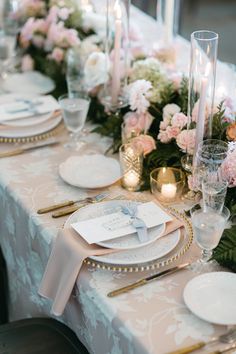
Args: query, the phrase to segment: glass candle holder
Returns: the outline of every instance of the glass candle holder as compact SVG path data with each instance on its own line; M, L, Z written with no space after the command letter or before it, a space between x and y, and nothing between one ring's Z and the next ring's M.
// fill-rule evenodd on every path
M129 10L130 2L127 0L107 0L106 36L104 45L105 49L107 68L108 73L109 71L109 78L100 94L100 99L107 109L108 110L114 112L127 105L128 101L125 90L127 83L127 76L130 62L129 59L129 35L128 31L129 27Z
M175 35L178 33L179 21L180 1L178 0L157 0L157 20L158 24L160 27L160 32L162 37L162 41L165 45L166 46L170 46L172 43Z
M150 177L151 192L156 198L156 199L165 204L171 203L179 199L182 194L185 181L185 175L180 169L168 167L163 167L161 168L157 168L151 172Z
M142 148L138 145L130 144L122 144L119 150L121 170L122 176L121 183L124 188L130 191L138 191L140 188L142 180L143 160L143 152Z

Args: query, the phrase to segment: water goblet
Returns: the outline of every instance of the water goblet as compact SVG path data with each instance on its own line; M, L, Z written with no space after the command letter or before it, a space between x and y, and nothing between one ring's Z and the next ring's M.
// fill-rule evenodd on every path
M197 209L194 207L190 210L195 240L197 244L202 250L202 254L201 258L198 263L204 265L208 262L212 255L212 251L218 244L225 228L227 222L230 216L230 210L224 206L221 212L214 210L205 210L201 208Z
M90 103L90 99L86 92L76 92L76 95L75 92L72 98L68 94L62 95L64 96L59 97L59 104L60 104L65 125L71 134L71 141L64 146L70 148L77 150L79 149L81 144L78 143L78 139L81 132L84 126L89 108Z
M198 167L203 167L207 169L209 171L218 171L221 165L227 156L228 148L228 144L225 142L220 140L214 139L208 139L203 141L199 144L198 149L196 155L196 159L194 165Z

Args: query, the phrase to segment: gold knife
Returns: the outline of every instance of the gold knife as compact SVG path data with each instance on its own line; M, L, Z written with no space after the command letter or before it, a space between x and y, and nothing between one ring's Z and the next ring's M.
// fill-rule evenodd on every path
M234 349L236 349L236 343L234 343L234 344L224 349L220 350L216 350L212 352L209 352L209 354L221 354L229 352L233 350Z
M191 264L189 263L186 263L179 265L163 271L150 276L139 280L138 281L121 288L120 288L108 293L107 296L110 297L114 297L123 293L127 292L131 290L147 284L157 279L157 278L161 278L165 276L170 274L175 273L175 272L185 268Z
M51 142L49 143L38 145L27 147L20 147L20 148L5 152L0 153L0 158L8 157L13 156L14 156L30 151L51 146L55 146L60 144L60 142Z

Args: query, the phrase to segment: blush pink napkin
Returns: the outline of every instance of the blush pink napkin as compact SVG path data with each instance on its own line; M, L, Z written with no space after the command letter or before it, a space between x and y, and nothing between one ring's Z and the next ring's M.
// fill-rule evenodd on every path
M71 294L75 283L78 276L84 260L85 259L90 256L97 256L116 252L119 250L104 248L94 244L90 245L71 228L67 228L59 231L58 235L53 247L48 263L39 288L38 293L42 296L53 300L51 312L56 316L60 316L63 312ZM179 220L175 219L167 224L164 235L166 235L184 225Z

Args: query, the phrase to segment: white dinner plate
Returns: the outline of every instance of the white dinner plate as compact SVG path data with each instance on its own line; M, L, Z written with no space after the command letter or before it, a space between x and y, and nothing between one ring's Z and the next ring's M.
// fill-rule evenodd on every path
M4 125L5 126L0 127L0 137L7 138L17 138L30 137L45 133L53 129L59 124L62 119L62 116L58 116L56 117L50 118L43 122L38 124L31 125L19 127L8 126Z
M125 206L133 204L137 205L141 203L139 203L127 200L116 200L112 201L108 201L102 202L96 204L92 204L80 209L70 216L66 223L69 225L78 221L86 220L91 219L90 215L92 214L92 218L111 214L120 211L122 206ZM161 225L148 229L149 240L144 243L140 243L136 233L130 234L129 235L102 242L97 242L100 246L108 248L125 249L132 249L142 247L149 244L153 242L157 239L161 237L165 230L165 225L161 223Z
M13 126L18 127L22 127L36 125L46 121L49 119L52 113L44 113L46 114L34 115L30 117L29 117L18 119L3 121L2 120L1 125ZM0 95L0 104L5 104L13 102L17 102L17 100L23 100L21 99L28 100L32 100L38 98L38 95L32 94L24 94L15 93L11 94L6 94ZM0 131L1 133L1 128Z
M66 161L60 164L59 169L59 174L62 179L67 183L76 187L92 189L100 188L108 186L114 183L121 177L120 170L120 166L118 161L100 154L96 154L92 155L88 155L74 156L69 157Z
M136 234L133 234L97 244L107 247L120 248L120 252L99 256L94 256L89 258L97 261L109 264L118 265L136 265L154 261L155 260L164 256L173 250L177 245L180 240L180 229L166 236L161 237L164 231L164 225L162 225L148 230L148 234L150 235L150 240L146 245L140 244ZM67 220L64 227L69 227L72 223L101 216L106 215L120 209L120 205L127 205L130 201L125 200L101 202L100 203L92 204L80 209L71 215Z
M219 325L236 325L236 274L228 272L212 272L197 276L188 282L184 290L183 296L186 305L195 315L204 320Z
M8 76L2 83L2 87L4 91L15 93L26 94L45 94L49 93L53 91L55 87L53 80L37 71L30 71L32 72L19 73L13 74Z

